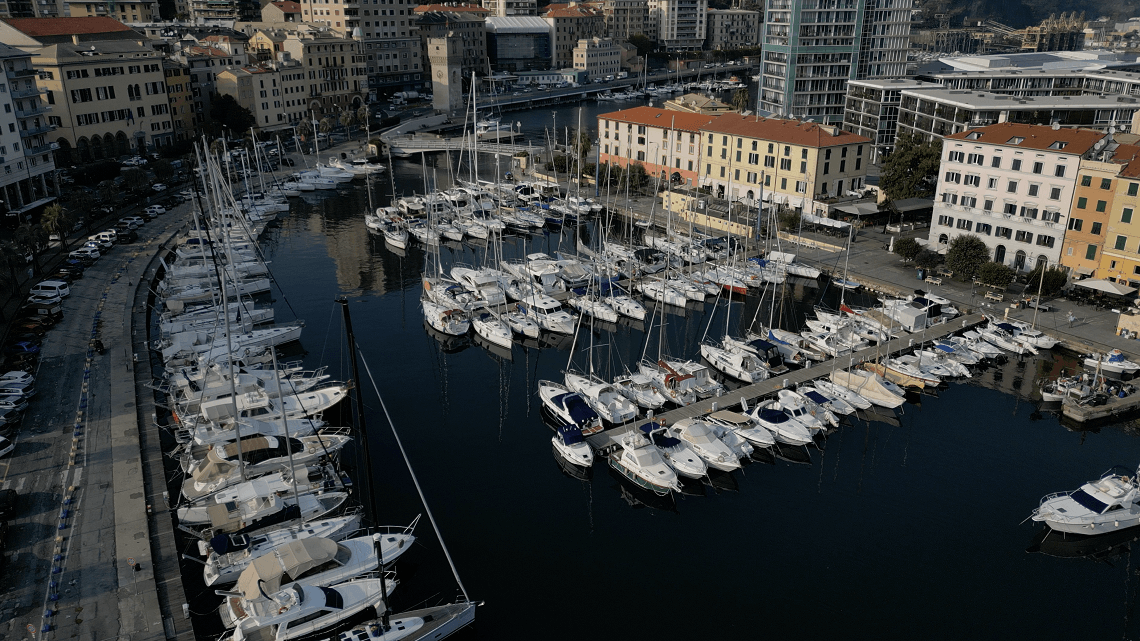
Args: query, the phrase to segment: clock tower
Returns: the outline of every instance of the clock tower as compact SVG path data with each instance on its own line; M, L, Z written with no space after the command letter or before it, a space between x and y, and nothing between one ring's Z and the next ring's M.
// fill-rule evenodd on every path
M434 110L452 115L463 111L464 99L462 72L463 53L462 40L454 32L449 32L446 37L435 37L426 39L431 72Z

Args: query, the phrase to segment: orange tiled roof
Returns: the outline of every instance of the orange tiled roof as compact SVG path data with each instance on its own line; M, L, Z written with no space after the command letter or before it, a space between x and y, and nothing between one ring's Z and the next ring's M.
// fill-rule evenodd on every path
M716 120L719 116L674 111L644 106L598 115L599 119L642 125L658 128L673 129L695 133Z
M127 31L132 30L119 21L109 17L99 16L84 17L26 18L9 18L2 20L15 29L31 37L90 34Z
M571 6L555 5L560 8L548 9L543 15L544 17L563 18L588 17L600 16L601 14L587 7L579 6Z
M419 14L430 12L467 12L485 14L490 14L490 11L478 5L461 5L453 6L441 4L428 4L424 5L420 5L414 8L414 13Z
M198 55L207 55L219 57L230 57L234 55L223 50L207 46L191 46L189 49L190 53Z
M1106 135L1106 133L1087 129L1070 129L1062 128L1055 131L1051 126L1011 123L1006 122L972 129L947 136L945 140L958 140L999 145L1009 145L1025 149L1050 150L1050 146L1057 142L1066 143L1062 152L1078 155L1082 155L1092 148L1095 143ZM1020 143L1015 145L1009 141L1018 137L1025 139ZM977 133L978 137L969 137Z
M832 127L825 127L813 122L788 119L764 118L758 119L754 116L743 116L733 113L724 113L703 130L706 131L774 141L808 147L825 147L872 142L868 138L838 129L838 135L832 135Z
M293 0L278 0L271 3L276 7L286 13L301 13L301 5Z
M1133 178L1140 177L1140 146L1125 144L1121 144L1116 148L1112 161L1124 165L1119 172L1121 176Z

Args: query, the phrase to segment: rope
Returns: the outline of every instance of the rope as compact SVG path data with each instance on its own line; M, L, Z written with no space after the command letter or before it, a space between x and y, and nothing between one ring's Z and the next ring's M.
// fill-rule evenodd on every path
M437 522L427 502L421 486L402 443L375 381L363 352L358 348L361 360L379 401L383 411L420 498L455 579L466 601L471 601L459 576L456 566L444 541Z

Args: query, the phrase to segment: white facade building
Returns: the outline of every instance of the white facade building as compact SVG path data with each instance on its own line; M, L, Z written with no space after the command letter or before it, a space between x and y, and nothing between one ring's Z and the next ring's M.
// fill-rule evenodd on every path
M616 75L620 70L621 49L619 45L609 38L591 38L579 40L573 51L573 69L586 71L589 80Z
M983 240L991 252L991 259L1019 270L1030 270L1040 263L1055 265L1059 262L1081 159L1089 157L1105 133L1083 129L1067 129L1036 125L1002 123L950 135L944 140L942 159L929 238L932 247L945 247L955 236L974 234Z
M648 0L649 8L649 22L655 25L655 39L664 50L671 51L698 50L702 48L706 35L708 4L707 0Z

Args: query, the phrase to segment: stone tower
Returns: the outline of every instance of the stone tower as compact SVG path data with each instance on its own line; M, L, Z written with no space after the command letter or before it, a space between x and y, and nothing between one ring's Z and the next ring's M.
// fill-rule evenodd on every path
M433 37L427 39L427 43L433 89L433 107L438 111L450 114L461 113L464 105L464 97L462 71L463 53L462 39L450 31L446 37Z

